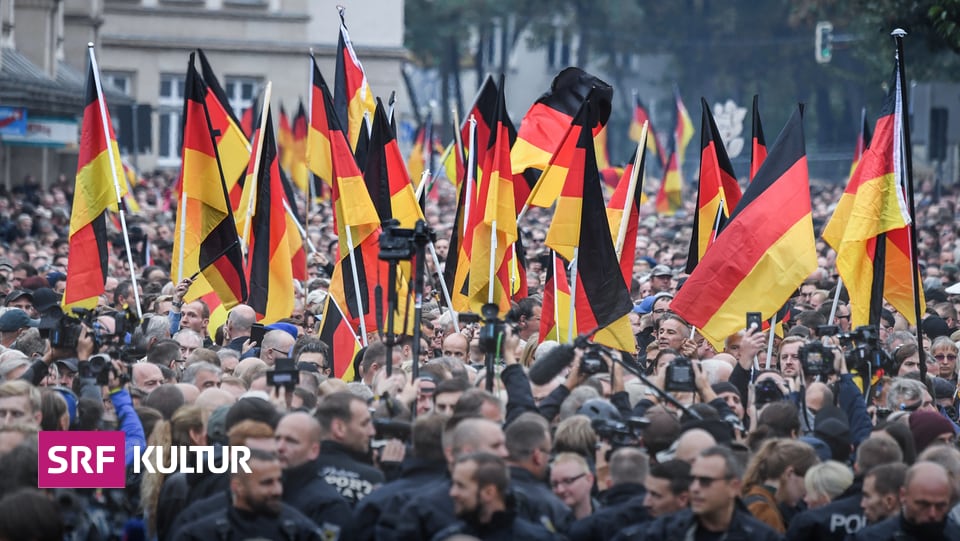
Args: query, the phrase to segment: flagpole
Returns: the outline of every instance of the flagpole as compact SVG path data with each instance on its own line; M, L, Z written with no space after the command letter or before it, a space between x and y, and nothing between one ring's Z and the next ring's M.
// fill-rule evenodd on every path
M639 171L642 161L642 154L645 147L648 127L646 121L641 128L642 134L641 139L638 143L634 161L634 166L632 171L625 202L622 216L620 221L618 235L615 247L618 259L620 259L624 245L626 233L629 224L631 212L629 210L632 206L636 190L636 186L639 176Z
M264 100L261 112L261 122L257 147L255 153L253 169L250 182L251 183L246 212L246 219L242 238L244 251L249 251L249 234L256 201L258 178L263 145L264 134L269 108L272 90L272 81L268 81L264 91Z
M186 216L187 201L186 188L186 182L181 182L180 214L181 220L179 235L179 261L177 277L178 284L183 279L184 271L183 267L184 265L185 250Z
M903 37L908 34L905 30L898 28L891 33L895 38L897 59L900 109L903 135L901 143L903 148L894 151L900 150L906 172L908 202L911 221L910 226L911 261L912 280L914 296L914 306L916 321L916 331L918 343L922 344L922 314L920 302L920 281L918 271L918 251L916 231L916 219L911 141L910 134L909 116L902 113L903 104L909 103L907 99L906 81L904 65L904 58ZM926 355L923 348L918 348L920 376L921 382L926 380Z
M314 79L313 81L314 72L313 67L315 62L314 51L312 47L309 50L309 57L308 65L310 86L308 94L307 133L308 141L310 129L312 125L313 99ZM317 178L310 169L308 163L308 199L305 204L305 223L309 225L310 221L310 211L316 204L316 189L315 182ZM308 144L307 151L309 154L309 146ZM309 155L307 157L309 162Z
M568 326L568 343L573 343L573 330L575 318L576 290L576 282L578 267L578 261L579 247L574 247L574 256L570 264L570 304ZM559 327L558 329L558 336L559 334Z
M418 202L423 195L424 189L426 185L426 181L431 173L429 169L425 169L422 174L416 190L415 196Z
M459 333L460 329L458 323L458 313L453 308L451 298L444 279L439 280L442 293L446 302L454 326L455 332ZM435 249L434 243L431 241L428 245L437 273L440 269L440 262Z
M553 301L554 319L557 330L556 333L558 343L561 339L560 334L559 297L558 280L556 261L556 252L551 249L551 260L553 275L554 303ZM569 321L568 323L568 327L572 327Z
M771 358L773 353L775 330L777 319L777 314L775 311L771 318L770 323L770 334L768 344L766 362L765 368L768 370L771 368Z
M312 253L317 253L317 249L312 242L302 224L301 225L287 200L283 200L284 207L291 220L296 226L311 252Z
M828 320L827 325L833 325L840 297L842 286L843 284L842 277L839 277L836 287L836 290L832 305Z
M496 270L496 254L498 242L497 241L497 220L493 220L491 224L490 254L489 273L488 296L488 303L494 303L494 286Z
M467 192L464 199L464 214L463 218L464 238L468 232L473 196L472 192L475 181L475 170L474 166L475 162L476 144L476 127L477 121L472 114L468 121L470 123L469 140L469 155L466 161L467 171L466 184L465 188Z
M363 346L366 347L368 343L364 312L363 307L363 300L359 283L358 272L355 254L356 248L353 242L351 230L352 226L345 224L346 235L348 244L350 248L351 257L350 257L353 282L356 294L362 339ZM391 288L395 285L391 283Z
M88 49L97 95L103 132L107 141L107 153L110 165L117 203L118 212L126 251L138 319L142 316L139 289L136 276L125 216L124 206L121 202L122 198L120 185L120 181L117 175L117 164L112 147L114 141L110 136L110 132L106 106L99 74L99 69L94 50L94 43L88 42Z

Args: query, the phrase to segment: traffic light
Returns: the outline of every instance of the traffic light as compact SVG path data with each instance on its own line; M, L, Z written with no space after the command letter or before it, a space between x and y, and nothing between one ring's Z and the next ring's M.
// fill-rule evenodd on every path
M815 57L817 62L822 64L829 63L832 57L833 25L828 21L821 21L816 24L815 37Z

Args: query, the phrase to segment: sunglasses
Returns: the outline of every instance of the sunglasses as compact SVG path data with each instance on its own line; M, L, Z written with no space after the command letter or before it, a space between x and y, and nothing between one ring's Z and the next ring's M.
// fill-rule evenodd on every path
M943 360L956 361L957 359L957 355L955 354L938 354L933 357L938 361L945 361Z
M731 476L716 477L696 476L690 476L691 482L696 482L703 488L708 488L716 481L729 481L731 478Z

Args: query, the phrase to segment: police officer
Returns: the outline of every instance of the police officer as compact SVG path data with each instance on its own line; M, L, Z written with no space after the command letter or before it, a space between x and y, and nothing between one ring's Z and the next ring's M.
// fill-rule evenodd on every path
M288 541L318 541L325 539L315 524L298 511L282 502L282 466L276 454L252 448L247 464L251 472L233 474L230 481L231 506L186 525L179 531L178 538L185 541L225 541L258 538Z
M375 434L371 414L365 401L350 392L338 392L324 397L318 405L315 414L321 428L322 439L320 453L317 462L320 474L328 483L338 490L341 496L353 507L375 488L384 482L384 474L373 466L370 456L370 440Z

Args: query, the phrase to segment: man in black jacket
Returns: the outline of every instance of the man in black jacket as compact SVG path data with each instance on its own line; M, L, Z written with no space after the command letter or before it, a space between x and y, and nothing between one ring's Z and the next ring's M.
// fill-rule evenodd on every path
M493 454L480 452L460 457L454 466L449 494L459 522L437 533L433 539L446 539L454 534L471 535L484 541L511 540L518 539L535 541L556 539L556 535L541 526L519 517L510 504L509 495L510 478L506 464L503 459Z
M311 541L324 539L314 523L295 509L282 503L282 472L281 465L275 454L257 449L251 449L251 454L247 464L252 472L233 474L230 484L231 496L230 505L184 526L177 534L177 539L188 541L259 538L292 541Z
M442 436L447 417L441 414L434 413L419 417L414 423L412 429L413 456L405 459L402 464L399 478L389 482L374 491L363 499L356 507L354 514L355 534L354 538L358 541L370 541L389 538L396 527L395 521L404 519L399 514L400 509L411 499L422 491L424 487L445 482L448 477L448 470L443 451Z
M301 412L292 412L283 417L278 424L275 433L278 457L283 467L283 501L301 512L313 521L323 532L325 539L352 539L352 523L350 507L337 491L319 475L317 461L320 451L320 426L316 419L307 413Z
M862 498L863 476L877 466L884 464L902 462L902 452L897 444L889 438L870 438L862 443L858 449L854 466L856 476L853 484L835 500L822 507L805 511L795 516L791 521L785 537L790 541L842 541L849 535L853 535L867 524L861 505Z
M902 510L900 514L859 531L853 539L868 541L885 541L889 540L906 541L935 541L960 539L960 527L948 519L947 515L951 509L952 495L951 479L946 469L941 465L931 462L918 462L908 469L901 493Z
M646 493L644 486L649 467L649 458L637 448L625 447L617 450L611 455L609 465L609 479L610 487L600 494L603 507L589 516L575 522L566 534L571 541L609 540L614 538L623 528L632 525L652 520L644 504Z
M523 518L542 525L551 531L565 531L572 519L570 509L550 489L545 481L550 463L551 439L548 424L544 418L534 413L525 413L506 428L505 436L512 491L517 501L517 511Z
M650 523L648 527L638 532L638 539L646 540L711 539L724 539L728 541L776 541L781 538L773 529L756 519L737 502L741 489L742 467L728 447L714 446L703 451L696 459L691 468L691 508L661 517Z
M320 474L329 484L338 490L340 494L352 507L375 488L384 482L384 476L381 471L372 466L370 456L370 440L375 434L370 412L365 401L349 392L339 392L324 397L318 405L315 414L322 431L322 441L318 463Z

